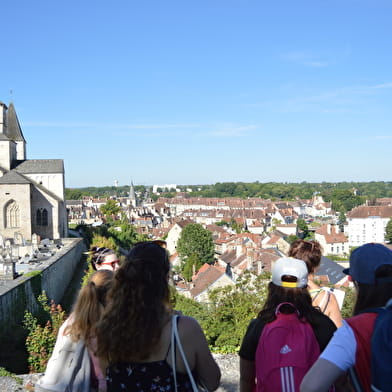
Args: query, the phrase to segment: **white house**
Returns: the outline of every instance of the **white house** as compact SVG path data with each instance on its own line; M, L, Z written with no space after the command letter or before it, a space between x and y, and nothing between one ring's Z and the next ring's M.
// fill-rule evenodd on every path
M392 206L360 206L355 208L346 214L347 222L345 226L345 232L348 236L350 246L359 246L370 242L385 243L385 232L386 226L392 215Z
M349 254L349 249L348 240L345 234L341 232L338 226L329 224L325 224L316 229L315 238L321 245L323 249L323 256L332 255L337 255L341 256Z

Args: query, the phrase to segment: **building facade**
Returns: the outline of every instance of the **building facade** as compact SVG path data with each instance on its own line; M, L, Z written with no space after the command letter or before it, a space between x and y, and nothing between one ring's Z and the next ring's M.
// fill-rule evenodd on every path
M345 231L348 236L349 242L349 246L360 246L366 243L372 242L383 243L385 242L385 232L387 223L392 217L392 206L359 206L350 211L346 216L347 220L347 224L345 227Z
M31 240L32 234L37 234L42 238L57 239L67 236L67 216L64 196L65 192L64 169L63 159L26 160L26 143L12 102L8 107L0 101L0 233L3 239L15 238L16 233L20 233L25 240Z

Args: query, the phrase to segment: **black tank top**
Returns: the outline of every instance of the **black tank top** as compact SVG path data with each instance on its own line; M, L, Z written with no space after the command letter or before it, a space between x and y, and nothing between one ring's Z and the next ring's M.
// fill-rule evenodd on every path
M175 392L174 383L173 370L166 360L160 360L160 361L140 363L119 363L108 367L106 372L107 388L107 392ZM176 372L177 384L177 392L192 392L193 390L187 374Z

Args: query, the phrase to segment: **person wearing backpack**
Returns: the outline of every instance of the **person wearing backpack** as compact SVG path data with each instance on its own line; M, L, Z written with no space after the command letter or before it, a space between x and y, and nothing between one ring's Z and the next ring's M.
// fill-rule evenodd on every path
M240 358L240 392L247 392L280 391L291 392L298 391L302 378L321 352L326 346L336 329L334 323L317 308L312 306L312 300L307 288L308 276L308 271L304 261L297 259L284 257L277 260L272 268L272 279L268 287L268 295L265 303L257 318L251 321L248 327L239 352Z
M288 256L296 258L304 261L308 269L308 289L312 298L313 306L316 306L333 321L338 328L342 325L342 318L338 302L333 292L328 287L320 287L314 280L314 275L321 263L322 251L320 243L316 241L309 241L301 239L296 239L290 246Z
M385 386L374 388L373 384L378 385L380 381L391 379L392 369L391 329L392 325L391 310L383 310L385 305L392 296L392 251L382 244L374 243L368 243L355 249L350 256L350 267L343 271L351 277L357 291L357 297L352 316L343 322L343 326L336 331L331 341L315 363L306 375L301 385L301 392L318 392L327 391L330 385L340 377L345 377L346 372L350 373L351 384L355 391L380 391L384 392L392 390L392 382ZM381 354L383 349L390 349L389 355ZM379 333L377 325L387 324ZM378 335L385 338L384 344L378 341ZM376 372L376 378L372 377L372 372ZM380 362L374 364L374 358ZM376 347L378 352L372 353ZM376 344L373 343L377 335ZM379 372L384 371L384 376Z

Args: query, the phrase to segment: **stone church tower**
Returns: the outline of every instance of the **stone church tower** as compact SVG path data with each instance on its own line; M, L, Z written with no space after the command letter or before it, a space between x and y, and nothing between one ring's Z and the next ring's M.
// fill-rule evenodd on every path
M26 143L12 102L8 107L0 101L0 234L5 238L14 238L16 233L21 233L24 239L30 240L33 233L43 238L55 239L67 236L67 216L64 197L64 167L63 160L58 159L40 160L26 160Z

